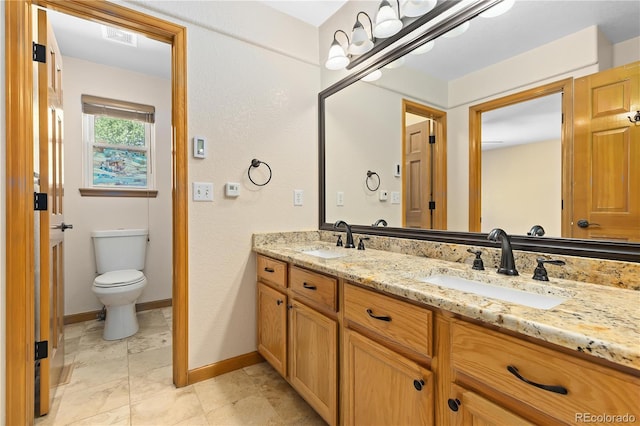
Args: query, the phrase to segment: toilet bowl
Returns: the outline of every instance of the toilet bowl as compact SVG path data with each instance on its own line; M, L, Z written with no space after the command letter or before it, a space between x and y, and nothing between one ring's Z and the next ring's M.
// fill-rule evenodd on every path
M128 337L136 333L139 327L135 308L135 304L148 282L142 270L144 268L148 231L143 229L120 229L118 230L94 231L91 234L93 240L98 276L94 279L92 290L99 300L106 307L106 315L103 336L104 340L115 340Z

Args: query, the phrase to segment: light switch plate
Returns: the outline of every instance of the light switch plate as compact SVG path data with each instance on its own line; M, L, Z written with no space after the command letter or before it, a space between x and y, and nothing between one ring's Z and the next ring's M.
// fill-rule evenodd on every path
M344 206L344 192L338 190L336 200L336 205L339 206Z
M192 196L194 201L213 201L213 183L201 182L193 182L193 192Z
M299 189L295 189L297 190L294 190L294 206L302 206L304 202L304 194L303 190Z
M401 202L401 193L398 191L392 191L391 194L391 204L400 204Z

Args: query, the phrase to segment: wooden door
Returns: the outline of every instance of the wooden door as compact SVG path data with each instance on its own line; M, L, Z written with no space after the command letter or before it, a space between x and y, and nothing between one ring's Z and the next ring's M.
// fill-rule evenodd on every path
M428 205L432 199L432 157L429 139L431 124L431 120L426 120L422 122L407 126L405 134L405 159L405 227L432 229L432 215Z
M633 117L640 108L640 61L631 64L577 79L575 85L573 192L573 211L570 236L576 238L640 242L640 123L632 124L627 116Z
M286 351L287 347L287 342L286 338L287 334L286 326L287 316L287 297L280 292L258 281L257 289L258 293L258 351L282 376L286 377L287 355Z
M410 360L348 329L345 333L347 403L345 405L345 425L434 425L434 389L432 373Z
M316 411L331 425L337 424L337 403L338 399L337 382L337 340L338 326L335 320L327 317L293 299L291 306L290 315L290 363L289 376L291 384Z
M63 174L63 120L62 97L62 66L61 55L45 10L36 10L38 43L46 47L46 62L37 64L37 83L38 105L38 122L40 190L47 193L48 203L47 210L41 211L40 218L39 253L39 268L40 272L38 314L39 321L37 341L48 341L48 357L40 360L39 391L37 414L43 415L48 413L64 364L64 272L63 268L64 257Z
M505 425L516 426L533 426L533 423L529 422L498 405L488 400L483 398L477 394L455 385L452 385L454 392L454 397L450 400L449 405L452 415L452 419L451 424L457 426L501 426Z

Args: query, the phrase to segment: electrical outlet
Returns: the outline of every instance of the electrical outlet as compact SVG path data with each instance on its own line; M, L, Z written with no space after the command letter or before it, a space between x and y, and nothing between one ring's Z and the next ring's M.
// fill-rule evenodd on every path
M401 193L398 191L392 191L391 194L391 204L400 204L401 202Z
M213 201L213 183L199 182L193 182L193 196L192 194L193 201Z
M304 201L304 194L303 190L297 189L295 190L294 191L294 206L302 206Z
M239 183L227 182L225 186L225 195L228 197L238 197L240 194L240 185Z
M338 190L336 200L336 205L339 206L344 206L344 192Z

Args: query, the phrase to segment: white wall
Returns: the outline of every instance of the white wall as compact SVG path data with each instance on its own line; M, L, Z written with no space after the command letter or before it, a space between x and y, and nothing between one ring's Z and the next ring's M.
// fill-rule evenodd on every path
M616 67L640 60L640 37L636 37L613 45L613 66Z
M154 15L186 26L188 46L188 122L190 136L199 135L208 138L209 158L189 160L189 180L214 183L214 203L189 203L189 368L193 369L256 350L255 256L251 253L251 235L255 232L317 229L317 96L320 78L317 63L317 32L314 27L300 23L268 7L252 2L142 2L128 5ZM267 162L273 170L273 177L269 185L259 188L248 182L247 171L252 157ZM241 183L240 198L224 198L223 184L228 181ZM293 207L293 189L304 189L304 206ZM242 38L230 37L226 33L232 33ZM257 180L264 167L255 174Z
M71 57L63 57L63 89L64 101L65 221L74 225L74 230L65 233L65 315L99 310L103 306L91 290L91 285L96 275L95 259L90 232L94 230L126 228L149 228L145 273L148 283L137 303L172 298L172 279L171 258L172 254L171 211L171 88L169 80L94 63ZM158 198L100 197L82 197L78 189L83 187L83 156L81 94L86 94L150 105L156 107L154 167Z
M482 193L481 232L488 232L497 227L503 228L510 234L525 235L533 225L541 225L549 236L561 236L561 203L562 197L561 152L561 141L557 139L482 151ZM535 217L535 223L530 221Z

